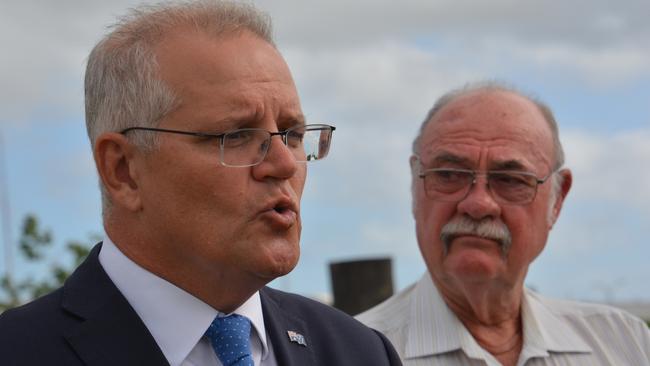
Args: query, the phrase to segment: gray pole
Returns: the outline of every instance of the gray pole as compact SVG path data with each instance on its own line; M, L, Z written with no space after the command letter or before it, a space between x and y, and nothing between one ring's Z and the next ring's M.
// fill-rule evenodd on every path
M11 213L9 199L8 179L7 179L4 148L5 147L2 133L0 130L0 198L2 221L3 242L4 246L5 272L8 279L13 273L13 246L11 232Z

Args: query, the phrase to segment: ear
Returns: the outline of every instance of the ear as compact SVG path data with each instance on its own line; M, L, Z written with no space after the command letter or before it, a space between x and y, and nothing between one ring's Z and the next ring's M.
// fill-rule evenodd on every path
M419 169L418 163L419 159L416 155L411 155L409 159L409 163L411 172L411 210L413 217L415 217L416 203L416 186L417 173Z
M138 178L137 171L136 158L138 154L138 150L121 134L111 132L100 135L95 142L94 153L94 157L97 167L98 173L108 195L109 195L113 205L123 207L130 211L137 211L141 209L141 199L137 184Z
M409 159L409 162L411 170L412 175L413 175L418 171L416 170L420 168L417 166L419 159L416 155L411 155Z
M558 218L563 205L563 203L569 192L572 185L572 172L568 169L564 169L556 173L562 175L562 182L559 193L555 198L551 212L548 219L549 231L551 229Z

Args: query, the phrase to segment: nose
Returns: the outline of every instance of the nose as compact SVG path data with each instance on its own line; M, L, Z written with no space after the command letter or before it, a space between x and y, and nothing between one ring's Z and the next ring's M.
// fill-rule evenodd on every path
M254 179L261 180L270 177L281 179L289 179L295 174L298 168L298 164L294 155L286 144L284 143L283 136L279 135L273 135L271 138L269 147L263 161L252 168Z
M492 193L488 186L487 177L484 175L477 175L474 180L465 198L458 202L457 209L461 214L466 214L474 219L479 220L486 218L497 218L500 216L501 206L496 202Z

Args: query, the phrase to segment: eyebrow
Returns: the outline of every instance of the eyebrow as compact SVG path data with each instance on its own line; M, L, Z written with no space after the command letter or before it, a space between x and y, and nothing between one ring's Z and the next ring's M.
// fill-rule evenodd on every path
M433 159L432 164L436 166L444 164L454 164L467 167L472 167L472 162L470 159L462 157L447 151L443 151ZM490 170L502 170L525 171L529 171L528 167L519 160L511 159L512 160L497 161L490 163Z
M306 124L305 117L302 113L294 115L292 114L290 115L280 116L277 121L277 125L279 129L284 129L293 127L298 126L303 126Z
M241 128L241 125L246 123L255 117L253 113L239 113L235 115L231 114L222 118L206 121L205 125L200 129L203 130L213 132L223 133L234 129Z
M527 167L521 162L516 160L507 160L505 161L497 161L492 163L491 166L491 170L509 170L524 171L528 171Z
M203 128L206 132L215 133L222 133L236 129L242 128L246 128L248 124L253 124L258 121L256 113L240 113L235 116L231 115L220 119L211 121L209 128ZM294 115L279 116L276 122L279 130L285 129L306 124L304 115L301 113ZM215 125L219 127L214 128Z
M297 121L299 123L305 124L306 123L306 119L304 115L305 114L300 113L293 118L293 119Z
M454 164L465 166L470 166L472 162L468 159L448 152L442 152L433 159L432 163L435 165L440 165L445 163L449 163Z

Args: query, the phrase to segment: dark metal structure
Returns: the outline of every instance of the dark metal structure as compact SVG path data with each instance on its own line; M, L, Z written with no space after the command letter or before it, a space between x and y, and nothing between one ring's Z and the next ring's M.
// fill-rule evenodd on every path
M334 300L333 306L351 315L355 315L368 309L388 298L393 294L392 263L391 258L381 258L377 259L367 259L330 263L330 270L333 296Z

